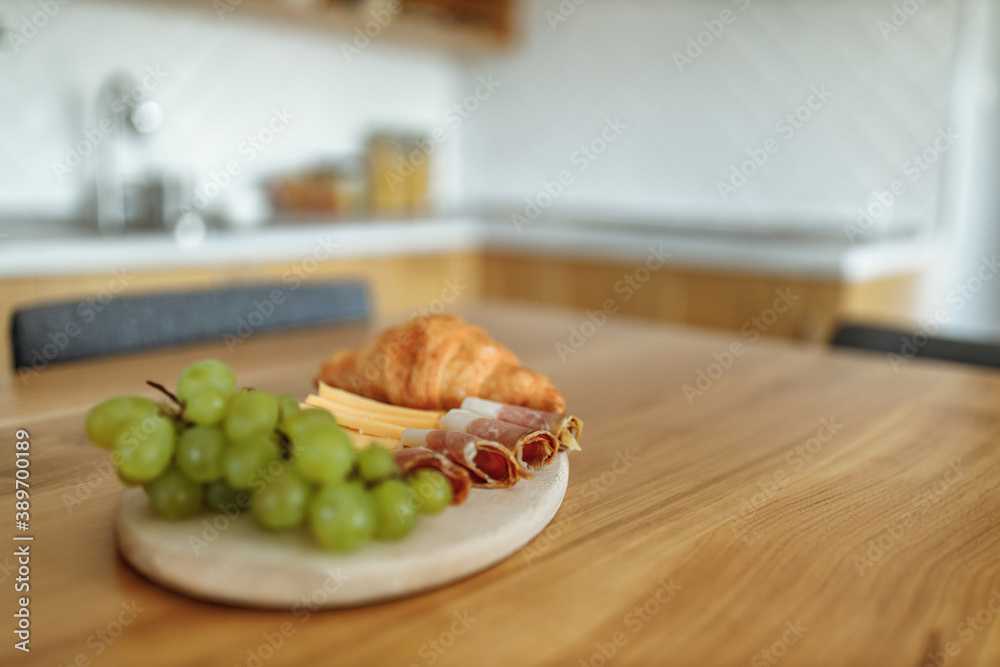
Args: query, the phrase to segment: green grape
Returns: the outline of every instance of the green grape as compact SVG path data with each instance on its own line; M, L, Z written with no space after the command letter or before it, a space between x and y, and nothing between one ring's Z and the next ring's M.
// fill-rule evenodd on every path
M251 503L251 494L246 491L240 491L232 488L223 479L204 484L204 503L214 511L231 515L238 514L242 509L246 509Z
M279 414L279 421L278 428L287 434L288 429L288 425L293 417L299 413L300 409L299 403L292 397L286 394L278 394L275 397L278 402Z
M130 486L141 486L144 484L141 482L134 481L129 479L122 474L121 470L116 469L116 474L119 480L123 485Z
M236 393L236 379L232 370L223 363L212 359L207 359L191 364L183 370L177 384L176 396L181 403L187 403L192 397L195 390L208 386L213 386L219 389L228 397Z
M353 448L349 439L339 427L322 424L315 424L307 429L297 429L298 436L292 442L294 457L293 465L302 477L317 485L334 483L344 481L351 471L354 463Z
M416 508L418 501L407 483L398 479L391 479L380 483L372 489L371 493L375 511L376 521L375 538L382 540L398 540L406 536L414 529L417 519Z
M408 482L418 499L417 512L426 515L433 515L442 511L451 503L453 496L453 488L447 477L436 470L426 468L417 471L408 477Z
M203 490L201 485L188 479L181 471L174 467L170 467L161 475L146 485L145 489L149 497L151 506L161 517L169 519L181 519L194 515L201 506L203 498Z
M334 429L340 430L333 415L329 412L325 410L313 408L309 408L301 410L286 421L284 432L294 444L300 433L311 429L315 426L319 425L332 431Z
M192 481L203 483L219 480L223 474L223 456L226 450L227 442L223 433L217 428L196 426L183 432L180 436L177 443L176 462L179 469Z
M113 459L122 477L132 483L150 482L162 474L168 467L175 451L175 428L172 421L162 416L147 416L140 422L122 429L115 439L113 447Z
M156 403L150 399L138 396L122 395L107 399L96 405L88 412L85 422L85 430L88 437L95 445L108 449L112 448L115 439L122 427L140 421L147 416L158 414L159 408Z
M263 487L255 491L251 508L251 514L260 526L272 530L280 530L292 528L303 523L305 517L311 490L310 485L294 471L287 467Z
M263 391L254 390L238 394L231 402L224 423L224 432L229 439L234 442L244 440L256 435L269 434L275 427L278 414L278 406L277 401L273 395Z
M184 417L199 426L213 426L220 423L225 416L230 395L215 386L207 385L193 390L190 397L184 405Z
M231 443L226 449L223 459L224 478L231 487L238 490L250 489L265 473L269 465L279 457L280 449L269 436L258 435L244 441Z
M346 552L355 550L372 538L375 530L376 521L373 501L371 496L359 482L350 482L323 487L314 497L309 508L309 526L314 539L324 548L332 551Z
M399 477L401 473L390 450L376 444L371 444L358 454L357 463L360 477L364 482L373 483L386 479Z

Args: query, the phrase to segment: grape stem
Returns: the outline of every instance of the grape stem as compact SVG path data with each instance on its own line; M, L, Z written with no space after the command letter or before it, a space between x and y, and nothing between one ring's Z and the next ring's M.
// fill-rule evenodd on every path
M176 395L171 392L167 389L161 384L153 381L147 380L146 384L156 389L170 398L173 402L179 406L182 406Z
M280 456L281 460L286 461L290 460L292 456L292 444L288 436L282 430L275 429L275 432L278 437L278 442L280 450Z
M280 449L281 460L286 461L291 460L292 456L292 444L288 435L282 430L276 427L275 432L278 437L278 442ZM285 415L283 409L279 404L278 424L283 424Z
M166 387L159 383L153 381L147 380L146 384L156 389L168 397L177 407L175 415L175 419L180 422L184 422L185 416L185 407L179 400L175 394L169 391Z

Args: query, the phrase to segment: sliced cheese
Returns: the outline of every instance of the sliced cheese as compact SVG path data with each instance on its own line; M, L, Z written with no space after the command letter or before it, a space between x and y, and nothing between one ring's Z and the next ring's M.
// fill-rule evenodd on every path
M344 390L332 387L319 381L319 396L346 408L401 417L430 419L434 418L439 419L444 413L443 411L423 410L398 406L363 397Z
M361 433L350 428L342 427L342 429L352 442L354 449L359 451L365 448L371 444L376 444L391 450L397 449L399 445L399 441L391 438L384 438L361 434Z
M424 416L415 416L399 415L383 411L374 411L356 408L349 405L343 405L339 401L326 399L320 396L312 395L314 405L324 408L339 415L351 416L372 421L378 421L403 427L416 428L436 429L441 418L435 413Z
M347 427L335 413L334 415L345 434L349 437L355 450L359 450L363 449L372 443L377 444L391 450L399 448L400 439L392 437L383 437L370 434L364 434L354 429ZM302 401L299 405L301 409L320 409L332 412L321 406L312 405Z
M308 406L325 409L333 413L339 425L353 429L366 436L373 436L400 440L404 427L384 422L367 419L341 413L329 407L329 402L316 395L309 395L306 400Z

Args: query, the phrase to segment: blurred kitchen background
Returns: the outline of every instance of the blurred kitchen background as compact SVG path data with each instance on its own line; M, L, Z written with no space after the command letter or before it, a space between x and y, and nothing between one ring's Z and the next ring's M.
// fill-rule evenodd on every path
M0 317L36 303L248 284L361 278L368 284L376 312L399 313L487 298L540 302L594 311L613 303L616 313L741 332L783 293L794 295L788 312L754 329L764 334L825 343L842 323L857 322L978 341L1000 339L1000 271L998 90L1000 4L991 0L340 0L0 0Z

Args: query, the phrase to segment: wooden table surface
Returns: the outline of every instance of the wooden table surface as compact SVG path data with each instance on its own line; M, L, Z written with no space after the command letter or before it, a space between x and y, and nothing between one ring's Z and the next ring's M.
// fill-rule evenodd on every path
M694 329L673 328L616 317L570 345L570 329L587 321L568 311L488 304L464 312L563 389L571 409L585 420L584 451L572 457L570 486L561 509L545 533L507 561L450 587L406 599L349 610L312 613L309 599L294 613L264 612L203 603L162 589L133 572L116 554L111 523L121 486L106 470L107 453L85 443L81 420L88 406L111 394L140 391L146 378L172 383L185 363L211 355L232 364L242 384L304 396L319 361L337 346L358 344L371 333L365 326L254 336L230 354L223 342L52 367L24 383L13 376L0 385L3 443L0 483L7 546L0 551L0 580L3 592L2 665L421 665L965 665L1000 666L1000 374L984 370L913 360L894 370L885 356L846 353ZM13 440L20 427L31 433L31 655L13 650L15 559ZM723 369L733 342L746 350ZM684 385L696 386L702 370L701 394L685 396ZM560 359L557 342L576 350Z

